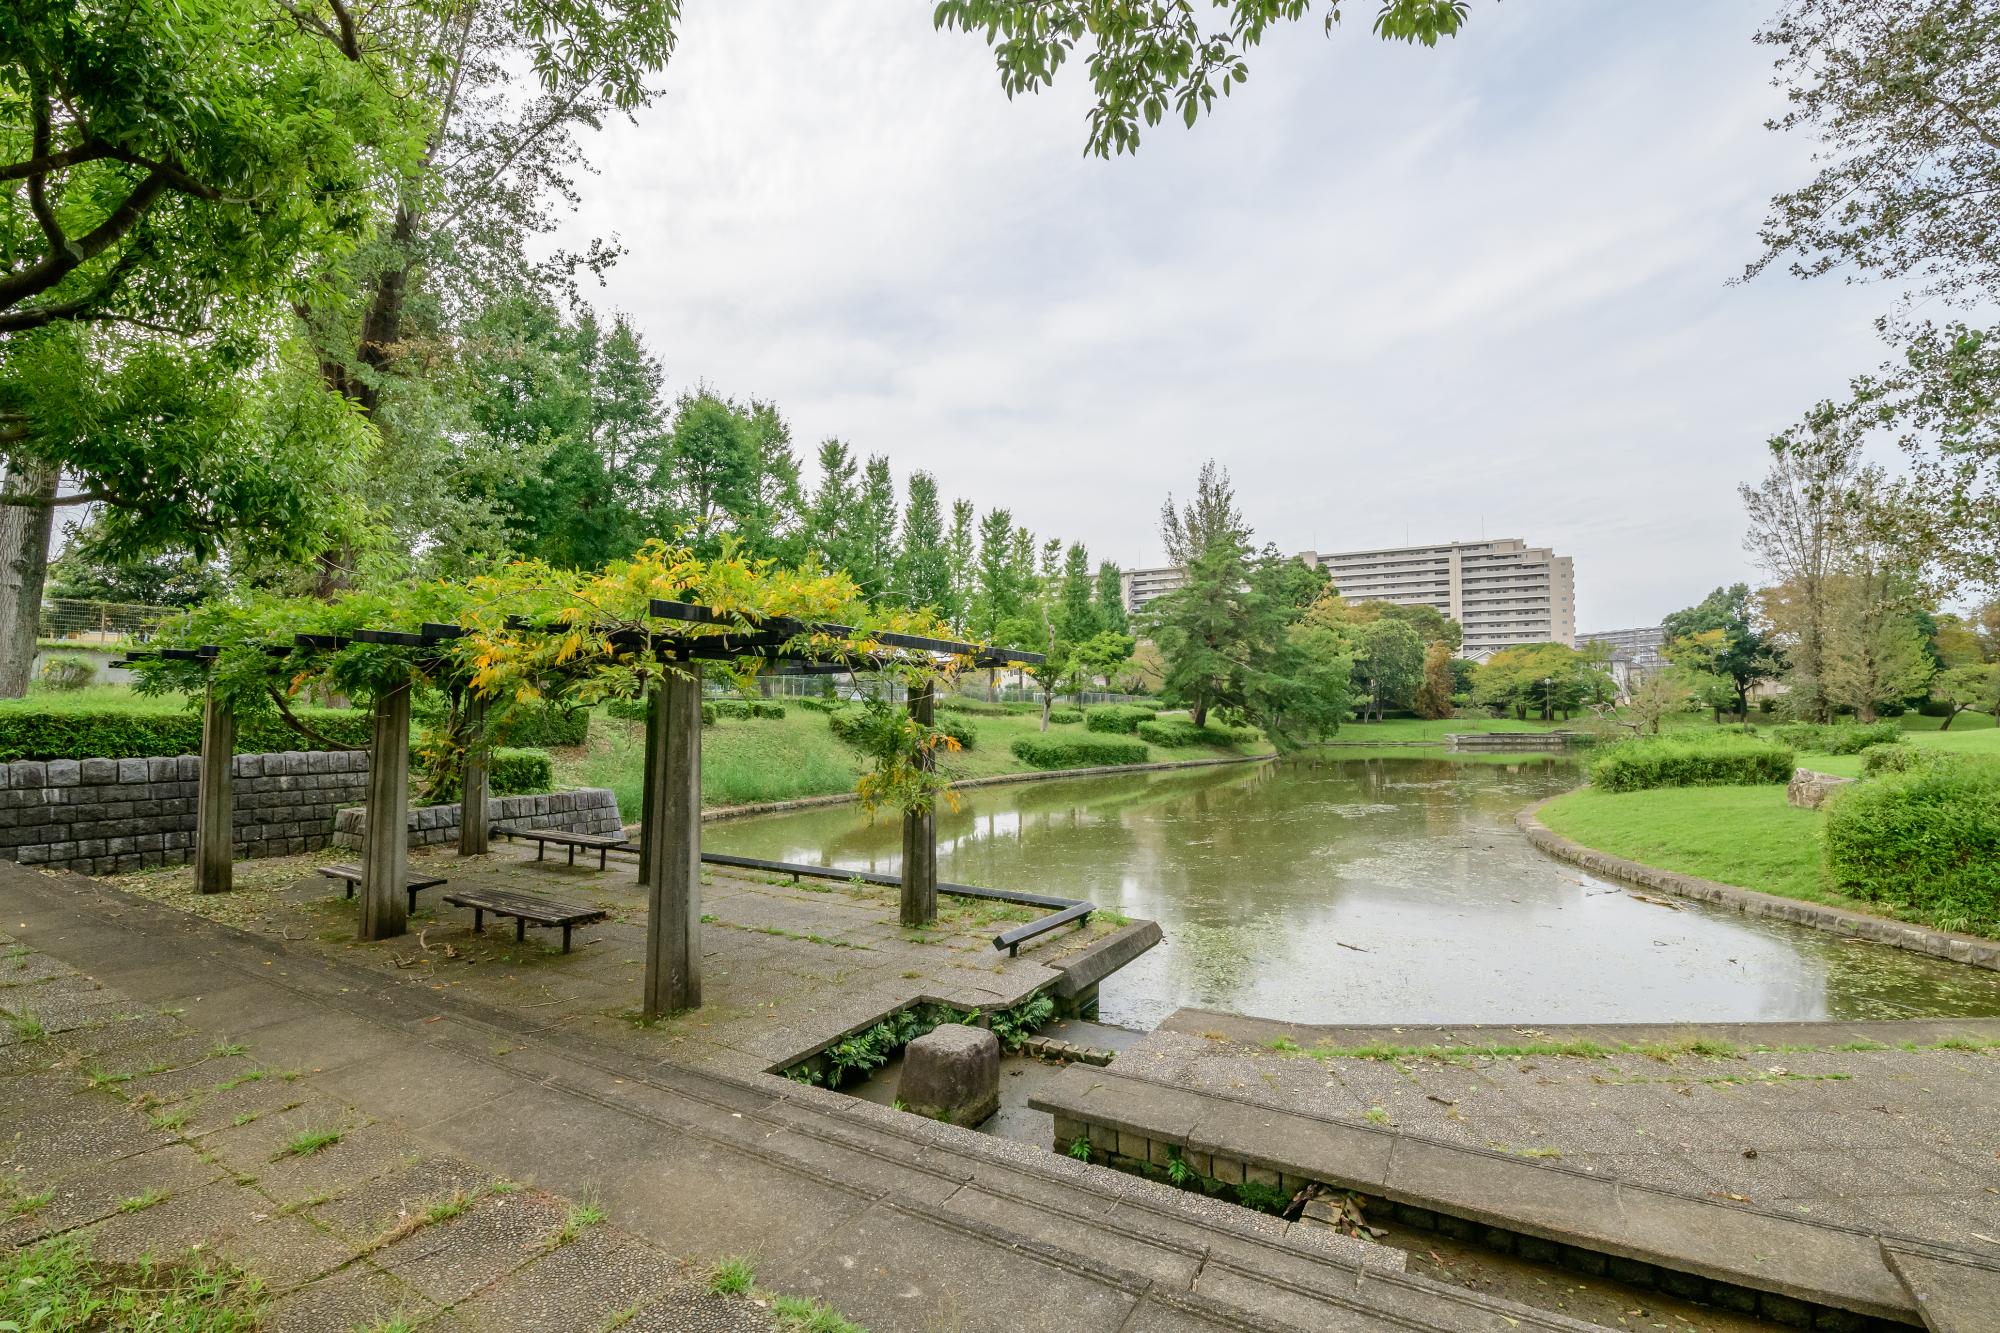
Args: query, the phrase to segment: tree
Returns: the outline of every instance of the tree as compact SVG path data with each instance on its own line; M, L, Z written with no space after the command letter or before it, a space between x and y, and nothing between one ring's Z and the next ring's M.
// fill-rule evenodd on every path
M1189 127L1223 95L1248 78L1246 53L1282 20L1297 20L1318 12L1329 34L1343 12L1339 0L1294 0L1276 5L1259 0L1217 0L1214 7L1228 10L1224 23L1205 31L1197 6L1082 2L1078 0L942 0L933 13L936 27L980 34L995 51L1003 89L1009 97L1050 87L1063 64L1081 48L1094 93L1085 151L1102 157L1137 150L1141 122L1155 127L1171 109ZM1383 0L1372 27L1379 38L1434 46L1441 37L1455 36L1468 17L1465 0Z
M846 569L869 598L883 598L891 592L896 562L897 499L893 477L886 456L870 456L862 470L861 486L855 500Z
M751 441L751 478L743 497L744 507L734 514L736 529L747 553L757 558L774 559L785 565L794 565L804 555L800 512L803 506L799 465L791 445L791 431L775 404L752 400L747 412Z
M1451 648L1439 639L1427 645L1422 666L1422 682L1415 695L1414 708L1419 717L1434 720L1449 718L1454 714L1451 662Z
M1935 700L1950 707L1939 729L1948 730L1959 714L1966 711L1983 710L1994 717L2000 717L2000 666L1986 663L1951 666L1933 678L1931 697Z
M946 542L950 592L949 609L944 612L945 619L961 632L968 632L968 617L978 590L977 540L975 534L976 512L972 502L964 499L954 500L950 532Z
M259 0L222 0L163 6L93 5L74 0L39 0L9 7L0 32L0 177L9 187L0 200L0 337L87 320L199 338L230 305L248 299L261 306L310 295L331 261L366 236L376 171L404 167L414 144L391 71L313 17Z
M1378 618L1352 627L1350 641L1356 688L1361 707L1361 721L1381 721L1387 708L1409 708L1424 677L1426 650L1415 630L1401 620Z
M1066 548L1057 595L1056 616L1061 636L1072 643L1079 644L1095 635L1104 626L1099 618L1094 598L1095 586L1086 548L1080 543L1072 543Z
M1850 435L1828 430L1785 436L1773 442L1771 467L1758 487L1739 487L1750 521L1745 547L1778 584L1762 596L1762 613L1787 661L1788 704L1796 717L1820 723L1829 719L1831 706L1823 681L1831 608L1831 582L1857 527L1862 493L1874 476L1860 465L1858 442Z
M819 480L806 515L807 544L833 570L850 570L854 561L854 535L857 519L856 467L845 443L836 438L828 438L818 447Z
M974 590L969 609L969 622L973 635L989 643L997 639L1000 625L1020 612L1024 589L1017 577L1011 556L1014 531L1011 512L994 508L980 519Z
M1094 602L1099 623L1107 629L1123 633L1129 628L1129 618L1124 599L1122 572L1116 564L1106 561L1100 563L1095 575Z
M1103 630L1075 645L1072 658L1084 681L1095 679L1111 689L1116 676L1128 666L1132 658L1135 642L1132 636L1113 630Z
M1581 707L1607 702L1615 697L1615 688L1598 657L1557 642L1513 647L1496 652L1481 665L1474 679L1473 703L1523 719L1533 710L1543 721L1552 721L1558 711L1566 718Z
M1665 717L1686 710L1694 694L1681 671L1670 669L1649 673L1631 688L1625 706L1625 712L1634 730L1649 734L1658 735Z
M1774 648L1753 624L1750 588L1740 583L1712 591L1701 603L1666 616L1663 621L1664 654L1669 660L1725 679L1733 690L1736 714L1747 716L1749 692L1758 684L1776 675L1779 666ZM1711 632L1720 636L1694 643L1695 636Z
M677 402L667 444L665 474L655 483L655 490L669 498L666 513L686 527L690 543L702 554L718 551L721 534L732 528L734 517L750 509L757 480L759 444L745 415L733 404L705 389L684 394Z
M911 474L902 525L900 549L897 556L896 583L898 599L910 609L929 609L950 620L953 595L951 572L935 480L930 474L919 471Z
M1164 692L1170 700L1187 705L1196 726L1204 725L1211 708L1241 701L1244 669L1252 653L1259 611L1252 595L1249 532L1236 505L1229 476L1211 460L1201 468L1194 498L1178 509L1170 495L1163 508L1160 528L1169 559L1187 572L1183 586L1148 603L1143 623L1163 657Z
M59 598L157 606L186 606L206 600L222 591L225 580L215 563L196 559L186 551L169 551L146 559L122 559L107 550L94 520L70 525L66 549L49 566L48 596Z
M1284 749L1335 734L1353 706L1353 665L1345 638L1326 627L1303 620L1287 625L1264 670L1254 676L1246 693L1245 711L1260 725L1275 744Z
M1763 253L1745 272L1748 278L1781 261L1800 279L1840 274L1848 280L1888 282L1900 291L1897 306L1877 321L1891 357L1876 373L1854 377L1844 398L1820 403L1805 415L1804 429L1890 435L1908 456L1918 504L1903 511L1907 541L1925 545L1942 585L1965 577L1988 583L2000 576L2000 331L1952 319L1916 319L1920 307L1988 312L2000 290L2000 98L2000 12L1983 0L1789 0L1756 39L1775 50L1779 80L1786 85L1791 108L1769 126L1811 139L1816 172L1804 185L1774 197L1762 229Z
M1823 685L1832 704L1852 710L1862 722L1874 722L1882 706L1924 694L1936 669L1909 597L1909 584L1891 561L1863 546L1834 584Z

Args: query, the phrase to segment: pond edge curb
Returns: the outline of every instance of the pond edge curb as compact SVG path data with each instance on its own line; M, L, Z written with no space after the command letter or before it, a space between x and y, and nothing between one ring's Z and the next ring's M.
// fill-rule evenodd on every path
M2000 942L1962 933L1948 932L1841 908L1792 899L1666 870L1615 856L1570 841L1545 826L1536 814L1553 796L1527 806L1516 814L1514 822L1533 846L1559 860L1625 884L1725 907L1747 914L1792 922L1830 933L2000 971Z

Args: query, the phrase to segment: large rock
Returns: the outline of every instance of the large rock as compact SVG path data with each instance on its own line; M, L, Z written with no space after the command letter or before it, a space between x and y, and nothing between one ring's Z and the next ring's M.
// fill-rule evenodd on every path
M989 1030L958 1024L945 1024L906 1045L898 1090L900 1102L912 1113L965 1126L976 1126L998 1112L999 1042Z
M1794 772L1787 789L1787 800L1793 806L1809 809L1819 809L1834 791L1843 786L1852 784L1855 779L1827 774L1804 768L1797 768Z

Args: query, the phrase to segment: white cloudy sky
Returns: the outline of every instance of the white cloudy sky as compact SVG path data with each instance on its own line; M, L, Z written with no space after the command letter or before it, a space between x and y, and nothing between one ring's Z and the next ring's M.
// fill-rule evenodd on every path
M1128 565L1159 562L1158 506L1212 455L1226 462L1257 534L1287 550L1516 535L1575 556L1582 630L1650 623L1722 582L1748 577L1734 486L1762 469L1762 440L1877 357L1869 323L1887 294L1773 275L1735 288L1769 194L1802 177L1808 145L1761 128L1779 100L1751 34L1765 6L1727 0L1612 6L1594 0L1476 1L1466 34L1432 52L1374 41L1363 2L1330 41L1303 24L1255 53L1250 84L1194 129L1153 130L1136 159L1084 159L1081 68L1054 94L1008 102L978 39L932 31L927 4L866 0L689 0L677 55L655 106L594 138L576 235L617 233L631 250L596 301L633 315L679 389L695 382L780 403L805 454L828 434L938 476L942 488Z

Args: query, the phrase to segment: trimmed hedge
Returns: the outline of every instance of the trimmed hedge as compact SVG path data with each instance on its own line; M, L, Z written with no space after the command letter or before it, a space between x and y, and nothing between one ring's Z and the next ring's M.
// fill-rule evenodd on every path
M812 711L827 713L834 711L842 705L839 698L819 696L794 696L791 701L796 706Z
M1050 709L1049 720L1052 725L1066 725L1079 723L1084 720L1084 713L1080 709L1059 707Z
M1261 730L1251 727L1196 726L1192 721L1183 719L1141 721L1136 728L1137 737L1147 742L1165 747L1186 747L1200 745L1223 747L1254 743L1262 738Z
M1789 782L1795 766L1794 750L1746 736L1712 735L1695 741L1669 737L1628 740L1608 748L1589 765L1590 782L1601 790L1617 793L1667 787L1752 785Z
M37 711L22 709L0 710L0 761L171 756L201 752L201 716L193 711L146 713L114 708L75 707ZM274 713L251 716L238 722L235 753L319 750L327 747L296 732ZM293 710L303 723L324 735L336 749L367 749L372 741L372 714L364 710L305 708Z
M1799 750L1840 755L1858 754L1872 745L1897 743L1904 734L1900 726L1892 722L1878 722L1870 724L1826 724L1794 723L1775 728L1772 733L1781 743Z
M2000 930L2000 762L1927 763L1842 790L1828 805L1822 834L1827 868L1840 887L1854 896L1914 908L1942 927L1991 935Z
M939 731L953 738L963 751L975 748L978 732L976 724L968 717L935 717L933 725Z
M489 774L489 787L493 795L537 794L552 791L554 786L552 757L543 749L497 748L492 752Z
M1863 772L1865 776L1907 771L1916 767L1925 760L1925 754L1914 746L1902 743L1871 745L1861 752Z
M647 701L643 699L615 697L606 700L604 706L608 716L622 720L644 723L647 717Z
M1098 705L1086 711L1085 720L1086 729L1094 732L1116 734L1134 734L1140 723L1152 720L1157 710L1131 705L1114 705Z
M829 729L836 738L856 745L860 740L859 729L869 713L863 704L850 704L827 715ZM969 718L948 716L935 717L933 725L939 731L954 738L963 750L972 750L977 740L977 727Z
M1042 770L1139 764L1148 761L1149 751L1143 742L1115 737L1070 734L1039 734L1017 737L1010 745L1012 754L1031 767Z
M516 705L500 723L499 737L507 745L518 747L580 746L587 743L590 710L579 707L565 708L546 703Z
M784 705L764 700L749 700L738 698L723 698L710 701L704 707L713 707L717 717L738 720L761 719L782 719L787 713Z

